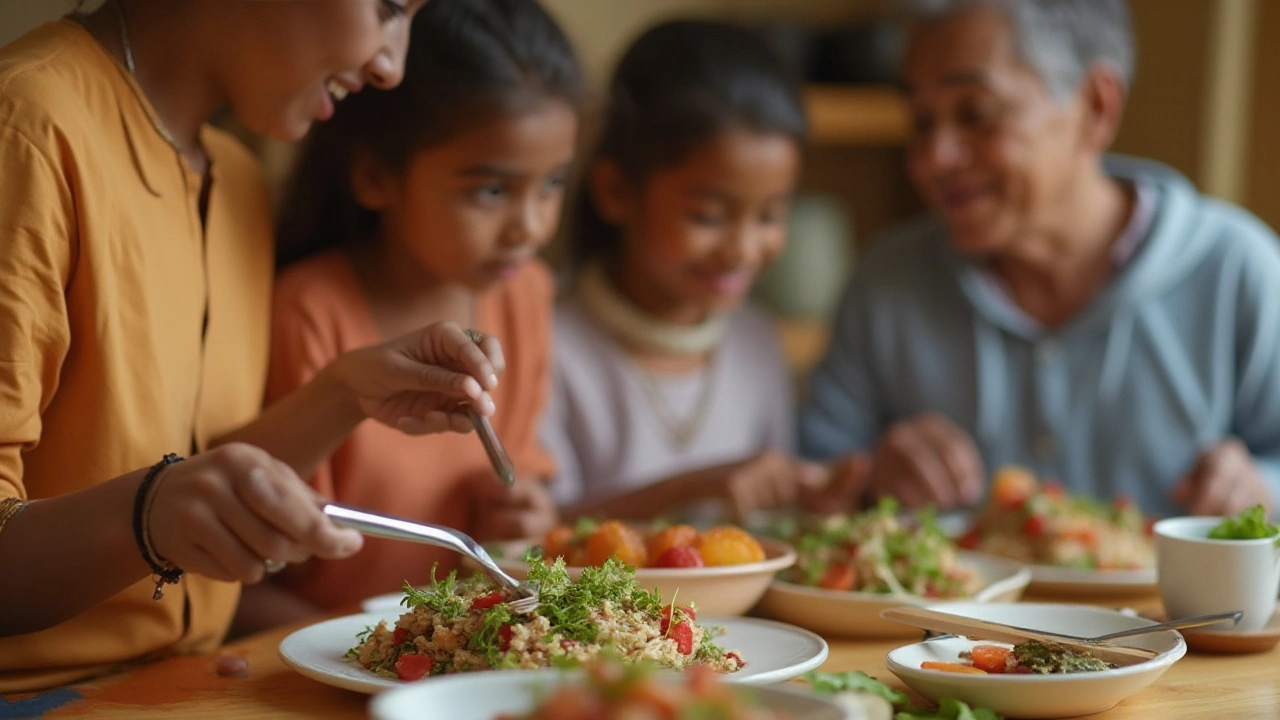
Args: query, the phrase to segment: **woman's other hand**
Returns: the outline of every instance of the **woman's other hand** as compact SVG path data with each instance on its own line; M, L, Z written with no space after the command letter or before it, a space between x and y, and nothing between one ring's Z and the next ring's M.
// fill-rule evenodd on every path
M494 406L489 394L496 386L505 364L500 344L494 336L482 335L477 343L454 322L434 324L381 345L352 351L337 358L326 370L339 380L366 416L410 434L426 434L446 431L467 432L472 428L467 410L471 408L486 416L493 414Z

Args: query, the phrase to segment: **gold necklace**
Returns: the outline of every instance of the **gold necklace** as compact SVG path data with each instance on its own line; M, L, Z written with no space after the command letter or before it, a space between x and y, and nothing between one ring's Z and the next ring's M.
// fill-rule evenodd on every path
M685 451L696 436L710 408L715 375L715 355L708 359L703 375L701 388L690 416L680 419L663 396L656 379L644 368L637 363L636 367L641 389L650 409L664 429L670 442L677 451Z
M125 62L125 66L131 77L137 81L136 66L129 35L127 18L122 3L118 0L112 0L110 4L114 11L119 29ZM187 157L187 154L168 130L160 123L159 118L152 116L152 113L148 113L153 126L160 136L182 157Z

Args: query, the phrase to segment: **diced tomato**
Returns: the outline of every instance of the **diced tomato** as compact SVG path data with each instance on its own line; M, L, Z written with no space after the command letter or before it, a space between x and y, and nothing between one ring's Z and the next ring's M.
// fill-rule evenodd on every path
M738 669L745 667L746 664L739 653L735 651L726 652L726 657L733 661Z
M967 664L936 661L923 661L920 668L948 672L964 674L988 674L983 670Z
M997 472L992 482L992 497L999 506L1011 510L1021 509L1036 489L1036 481L1034 476L1029 470L1010 466L1002 469Z
M432 658L427 655L418 655L403 655L396 661L395 666L399 679L406 681L419 680L429 675L434 665Z
M693 651L693 642L694 640L692 627L688 621L682 621L671 627L668 636L676 642L678 651L683 655L691 655Z
M975 526L966 532L957 542L959 547L972 550L978 547L982 539L982 531L980 527Z
M1144 534L1149 537L1154 535L1154 525L1156 521L1154 518L1146 518L1144 521Z
M1027 517L1022 526L1021 530L1024 535L1028 537L1034 538L1043 537L1045 530L1045 525L1043 517L1034 514Z
M857 583L857 574L853 567L842 563L836 563L829 566L819 582L819 586L825 589L843 591L853 590Z
M989 673L998 674L1008 672L1008 661L1012 654L1010 649L998 646L986 645L977 645L971 651L972 662L974 667Z
M505 651L509 649L513 636L513 631L510 624L503 624L499 629L499 637L500 641L499 645L501 650Z
M495 591L485 595L474 598L471 604L471 609L476 610L486 610L504 602L503 594L499 591Z
M393 633L393 643L398 646L404 643L409 638L409 632L406 628L396 627Z
M679 546L666 549L656 560L653 567L664 568L695 568L704 567L705 563L699 550L692 546Z
M665 636L668 632L668 629L674 617L673 605L667 605L662 608L661 613L660 630ZM691 606L679 606L678 609L690 620L696 621L696 613Z

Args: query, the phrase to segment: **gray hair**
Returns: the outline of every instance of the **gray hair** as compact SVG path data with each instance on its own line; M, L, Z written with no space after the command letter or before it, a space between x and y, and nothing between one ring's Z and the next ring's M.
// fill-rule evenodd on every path
M1127 88L1131 87L1134 71L1135 53L1131 19L1127 0L908 0L907 4L914 20L928 22L945 20L973 7L984 6L998 11L1008 19L1013 28L1015 46L1021 57L1039 76L1052 96L1060 102L1077 90L1085 75L1095 64L1102 63L1111 67L1119 76Z

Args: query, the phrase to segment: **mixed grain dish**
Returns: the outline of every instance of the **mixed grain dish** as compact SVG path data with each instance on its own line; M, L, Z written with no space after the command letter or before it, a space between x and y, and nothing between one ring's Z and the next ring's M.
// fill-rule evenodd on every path
M940 530L929 513L920 513L910 523L899 516L897 502L884 498L877 507L858 514L828 517L801 531L791 540L799 556L796 565L784 573L783 579L794 583L834 590L940 598L969 597L981 589L982 581L975 570L960 561L955 543Z
M1154 547L1149 523L1131 501L1122 497L1110 503L1066 493L1057 483L1040 483L1028 470L1007 466L994 475L990 499L969 531L959 542L962 547L1004 556L1027 563L1091 570L1136 570L1154 567Z
M571 581L562 559L552 563L529 559L529 579L540 584L540 606L530 614L516 614L501 595L482 576L459 582L454 573L423 590L407 586L402 603L407 609L392 626L385 621L361 634L347 656L378 675L412 681L431 675L490 669L565 667L588 661L608 652L626 661L649 661L666 668L680 669L700 664L717 673L732 673L746 664L737 652L724 650L713 643L713 631L698 624L694 607L665 605L657 593L645 591L635 583L634 570L612 560L584 570L578 581Z

